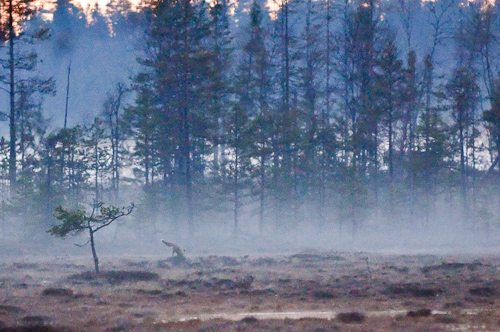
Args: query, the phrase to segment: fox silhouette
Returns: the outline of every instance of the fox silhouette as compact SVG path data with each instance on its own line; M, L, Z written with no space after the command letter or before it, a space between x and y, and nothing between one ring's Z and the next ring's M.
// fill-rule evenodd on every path
M184 250L180 248L181 247L171 242L168 242L162 239L161 241L167 246L170 247L172 247L172 256L174 256L175 255L184 257Z

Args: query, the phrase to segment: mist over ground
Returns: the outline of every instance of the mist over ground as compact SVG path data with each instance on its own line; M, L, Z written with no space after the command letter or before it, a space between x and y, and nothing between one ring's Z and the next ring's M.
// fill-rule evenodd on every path
M395 5L367 7L368 2L334 5L334 16L324 15L328 3L291 1L293 24L284 28L285 7L271 14L260 0L260 12L249 2L239 2L234 15L217 21L218 14L196 7L210 23L210 33L196 37L202 51L189 55L196 59L221 52L218 58L195 62L185 65L183 56L158 59L162 43L170 44L172 22L154 21L174 11L173 7L156 16L147 11L125 11L126 3L111 3L104 17L98 7L89 20L76 5L59 0L52 21L42 22L39 16L26 24L50 26L51 38L25 47L37 51L39 60L35 74L56 79L56 95L34 96L44 121L26 120L16 140L19 191L10 193L8 134L9 122L1 122L2 148L0 243L6 255L89 255L89 249L72 245L86 243L86 235L58 240L45 232L59 222L53 216L55 207L61 205L88 209L94 198L119 207L130 202L138 203L135 213L96 234L98 252L103 255L170 255L169 250L159 241L164 238L185 247L187 255L269 255L310 250L330 251L443 252L496 251L500 233L498 118L485 116L498 110L495 79L500 61L499 47L468 28L491 10L493 23L498 21L498 7L488 7L445 0L433 4L408 1L403 9ZM118 82L129 89L115 110L105 101L114 100ZM69 65L71 69L68 100L68 132L62 131ZM261 77L251 61L261 55L266 74ZM373 46L373 59L365 60L367 46ZM179 100L181 84L190 98ZM189 104L186 118L177 106ZM367 18L367 26L357 26L358 18ZM1 99L2 112L8 108L7 98ZM290 55L290 68L286 69L284 57ZM216 37L216 27L228 32ZM182 82L176 77L188 77L192 81ZM289 37L291 49L283 50ZM372 26L374 35L363 34ZM491 52L486 59L486 45Z
M105 229L96 235L96 246L99 257L105 261L117 259L163 259L171 257L172 251L161 242L162 238L175 243L185 250L186 258L214 255L240 257L247 256L254 258L281 255L289 255L302 252L318 253L325 252L338 253L361 253L366 252L393 255L463 255L500 254L500 235L498 231L471 230L465 231L458 227L452 219L437 225L433 223L428 228L405 226L380 226L380 222L365 226L354 235L346 225L341 230L338 224L324 225L319 231L318 227L298 226L293 229L279 231L271 229L259 236L255 220L246 222L241 225L242 231L236 238L232 233L232 223L213 219L211 226L199 225L194 236L188 235L186 227L175 230L165 223L157 223L154 231L137 227L138 217L132 216ZM11 260L27 259L28 261L63 260L71 257L91 263L91 255L87 233L74 237L69 237L63 240L54 238L41 232L28 238L10 225L4 228L0 238L0 248L4 259Z

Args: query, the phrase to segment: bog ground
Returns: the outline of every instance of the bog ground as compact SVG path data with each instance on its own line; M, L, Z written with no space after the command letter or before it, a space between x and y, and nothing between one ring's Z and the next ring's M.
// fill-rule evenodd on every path
M184 263L164 255L121 258L102 255L101 276L95 276L91 260L85 257L59 259L48 257L44 260L12 257L0 263L0 331L337 331L500 331L500 255L390 255L344 252L323 252L308 250L291 254L275 256L188 256L188 262Z

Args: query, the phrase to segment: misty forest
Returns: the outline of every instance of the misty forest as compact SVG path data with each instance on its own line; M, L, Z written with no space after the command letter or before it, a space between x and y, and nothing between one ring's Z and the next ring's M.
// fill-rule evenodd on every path
M278 234L306 234L353 241L361 234L414 234L472 236L485 239L497 233L500 220L500 11L494 2L446 0L427 1L331 0L250 1L154 0L136 3L121 0L87 6L67 1L1 0L0 7L1 54L0 97L0 236L1 240L50 239L47 230L58 223L54 215L55 208L90 209L93 203L121 206L133 203L137 206L126 222L118 224L115 235L128 231L147 239L158 233L169 234L170 238L201 236L210 232L225 236L273 237Z

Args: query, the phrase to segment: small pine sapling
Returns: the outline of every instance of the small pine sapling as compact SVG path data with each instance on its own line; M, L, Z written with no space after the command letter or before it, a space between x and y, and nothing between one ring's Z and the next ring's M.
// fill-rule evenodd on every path
M55 210L55 216L57 219L62 221L62 224L54 226L46 232L52 235L64 239L68 235L73 236L77 235L85 231L89 231L89 241L85 244L83 246L90 243L93 256L96 274L99 274L99 263L96 251L95 244L94 234L101 229L109 225L119 218L131 214L135 206L133 203L127 207L104 206L102 202L95 202L92 206L92 211L90 215L85 210L74 210L66 209L59 205Z

